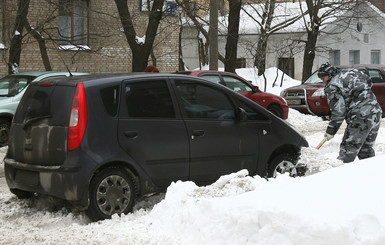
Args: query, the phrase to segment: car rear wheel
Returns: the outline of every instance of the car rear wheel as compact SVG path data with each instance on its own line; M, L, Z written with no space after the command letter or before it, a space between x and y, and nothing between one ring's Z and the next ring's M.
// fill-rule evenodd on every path
M298 174L296 166L297 161L296 161L294 156L290 154L286 153L282 153L282 154L277 155L271 162L268 169L268 177L275 177L279 174L289 174L289 176L294 177L298 176Z
M280 118L283 118L283 111L281 107L279 105L273 104L274 105L269 105L267 108L268 112L269 111L275 115Z
M124 168L111 167L103 170L96 175L92 180L90 186L89 199L90 197L90 204L86 212L87 216L94 221L111 218L114 213L119 214L123 213L126 214L131 211L135 200L135 190L133 178Z
M2 119L1 121L0 119L0 147L6 146L8 143L10 129L11 123L10 121Z

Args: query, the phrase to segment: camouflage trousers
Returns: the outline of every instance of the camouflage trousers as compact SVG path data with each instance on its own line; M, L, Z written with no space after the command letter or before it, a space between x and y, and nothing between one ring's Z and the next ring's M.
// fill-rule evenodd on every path
M381 113L377 113L369 116L368 118L363 118L351 120L347 120L347 126L340 146L340 150L339 154L338 159L346 163L354 161L357 156L361 159L369 158L375 156L375 152L373 148L375 141L377 137L380 125L381 117Z

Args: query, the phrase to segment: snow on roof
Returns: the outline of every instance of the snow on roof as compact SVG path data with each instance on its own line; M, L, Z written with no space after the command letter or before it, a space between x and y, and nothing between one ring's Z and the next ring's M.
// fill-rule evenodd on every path
M260 31L260 25L256 22L261 22L261 14L264 8L264 4L250 4L246 5L243 5L240 15L240 19L239 34L258 34ZM304 12L307 11L307 7L306 2L279 2L275 4L274 16L271 26L272 27L289 20L294 17L299 16ZM325 28L329 24L335 22L338 16L344 16L347 10L338 12L330 6L320 9L318 16L321 16L321 29ZM304 17L297 20L290 25L277 31L278 33L301 32L306 31L305 22L309 22L309 15L305 15ZM227 33L228 21L228 15L219 17L219 24L218 26L220 34L224 35ZM373 5L371 3L365 2L367 4L377 13L382 17L385 18L385 14ZM201 19L201 23L205 26L208 26L209 20L209 14ZM192 23L187 17L181 20L183 25L192 25ZM329 3L336 2L341 2L341 0L330 0Z

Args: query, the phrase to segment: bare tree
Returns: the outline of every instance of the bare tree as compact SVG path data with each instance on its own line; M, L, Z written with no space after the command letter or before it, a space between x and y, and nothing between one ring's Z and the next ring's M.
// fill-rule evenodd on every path
M359 9L361 4L362 5L366 0L337 0L333 1L323 0L305 0L308 14L303 16L304 20L303 22L306 30L306 36L304 52L302 75L302 79L309 77L312 73L312 69L317 49L317 41L321 31L321 27L326 24L330 24L330 19L338 16L338 20L334 21L333 25L339 25L339 29L338 33L345 31L349 26L351 21L354 16L348 15L343 15L348 11L357 11L354 9ZM299 2L301 9L303 5ZM335 34L337 33L329 33L329 35ZM303 9L302 12L306 12Z
M257 45L256 49L253 53L254 59L254 66L258 68L258 75L260 76L264 74L266 67L266 63L267 45L270 35L275 33L291 25L295 22L302 18L302 17L308 13L305 11L300 14L292 16L288 18L280 18L279 14L274 13L278 7L282 8L288 3L277 3L276 0L263 0L263 2L259 4L254 4L248 5L248 9L244 8L243 9L248 16L259 26L259 33ZM273 19L275 21L273 24Z
M19 0L18 3L18 7L16 16L15 23L13 30L13 35L11 41L9 50L8 73L10 74L17 73L20 63L20 56L22 48L22 36L28 13L30 0Z
M163 13L162 9L164 4L164 0L154 0L152 6L149 16L148 21L144 42L138 41L137 36L132 18L127 4L127 0L115 0L119 15L127 41L132 51L132 71L143 71L146 67L148 63L148 59L151 53L158 28Z

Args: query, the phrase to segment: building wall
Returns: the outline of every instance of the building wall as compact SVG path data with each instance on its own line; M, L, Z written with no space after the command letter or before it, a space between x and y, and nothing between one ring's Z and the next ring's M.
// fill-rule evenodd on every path
M106 72L127 72L131 71L132 58L130 49L124 34L121 30L121 25L116 6L114 1L94 0L89 0L89 27L88 25L89 35L88 50L80 50L72 51L59 49L57 42L46 39L46 43L51 64L53 70L67 70L66 66L72 71L95 73ZM178 70L179 52L178 46L179 40L179 33L178 20L177 16L169 14L164 17L158 29L158 35L154 44L154 53L156 60L156 64L161 72L170 72ZM45 32L42 36L56 38L57 34L58 19L55 18L49 22L46 21L48 16L58 17L58 0L50 1L31 0L28 17L31 26L39 26L44 25ZM23 42L19 72L45 70L40 54L39 46L35 39L30 35L26 35ZM2 43L7 47L9 44L13 26L12 22L16 11L15 1L9 0L4 0L3 8L8 10L5 11L3 33L5 33ZM147 25L147 12L140 12L139 1L131 0L129 4L129 8L135 24L137 35L143 38ZM7 63L9 50L6 48L0 50L2 58L0 65L0 75L2 76L8 73ZM151 57L149 63L152 64Z
M317 51L313 66L314 71L322 64L331 60L329 53L330 50L340 50L341 56L340 65L349 65L349 50L360 50L360 64L371 64L371 50L380 50L380 63L385 64L385 33L382 31L385 27L383 17L377 16L378 17L364 18L359 19L363 25L361 32L357 30L357 20L353 20L349 28L340 33L332 25L326 30L320 34L317 45ZM277 67L279 58L294 58L294 79L302 80L303 55L304 49L304 43L297 40L306 40L306 35L303 31L302 33L276 33L271 35L268 41L268 47L266 63L266 68L273 67ZM184 27L182 34L182 50L185 63L189 69L199 68L198 45L196 38L198 34L193 27ZM246 67L250 68L254 65L253 56L253 48L257 43L258 39L258 35L254 34L243 34L239 37L237 57L246 59ZM224 57L225 53L226 36L219 36L219 51ZM224 67L223 63L219 62L219 67Z

